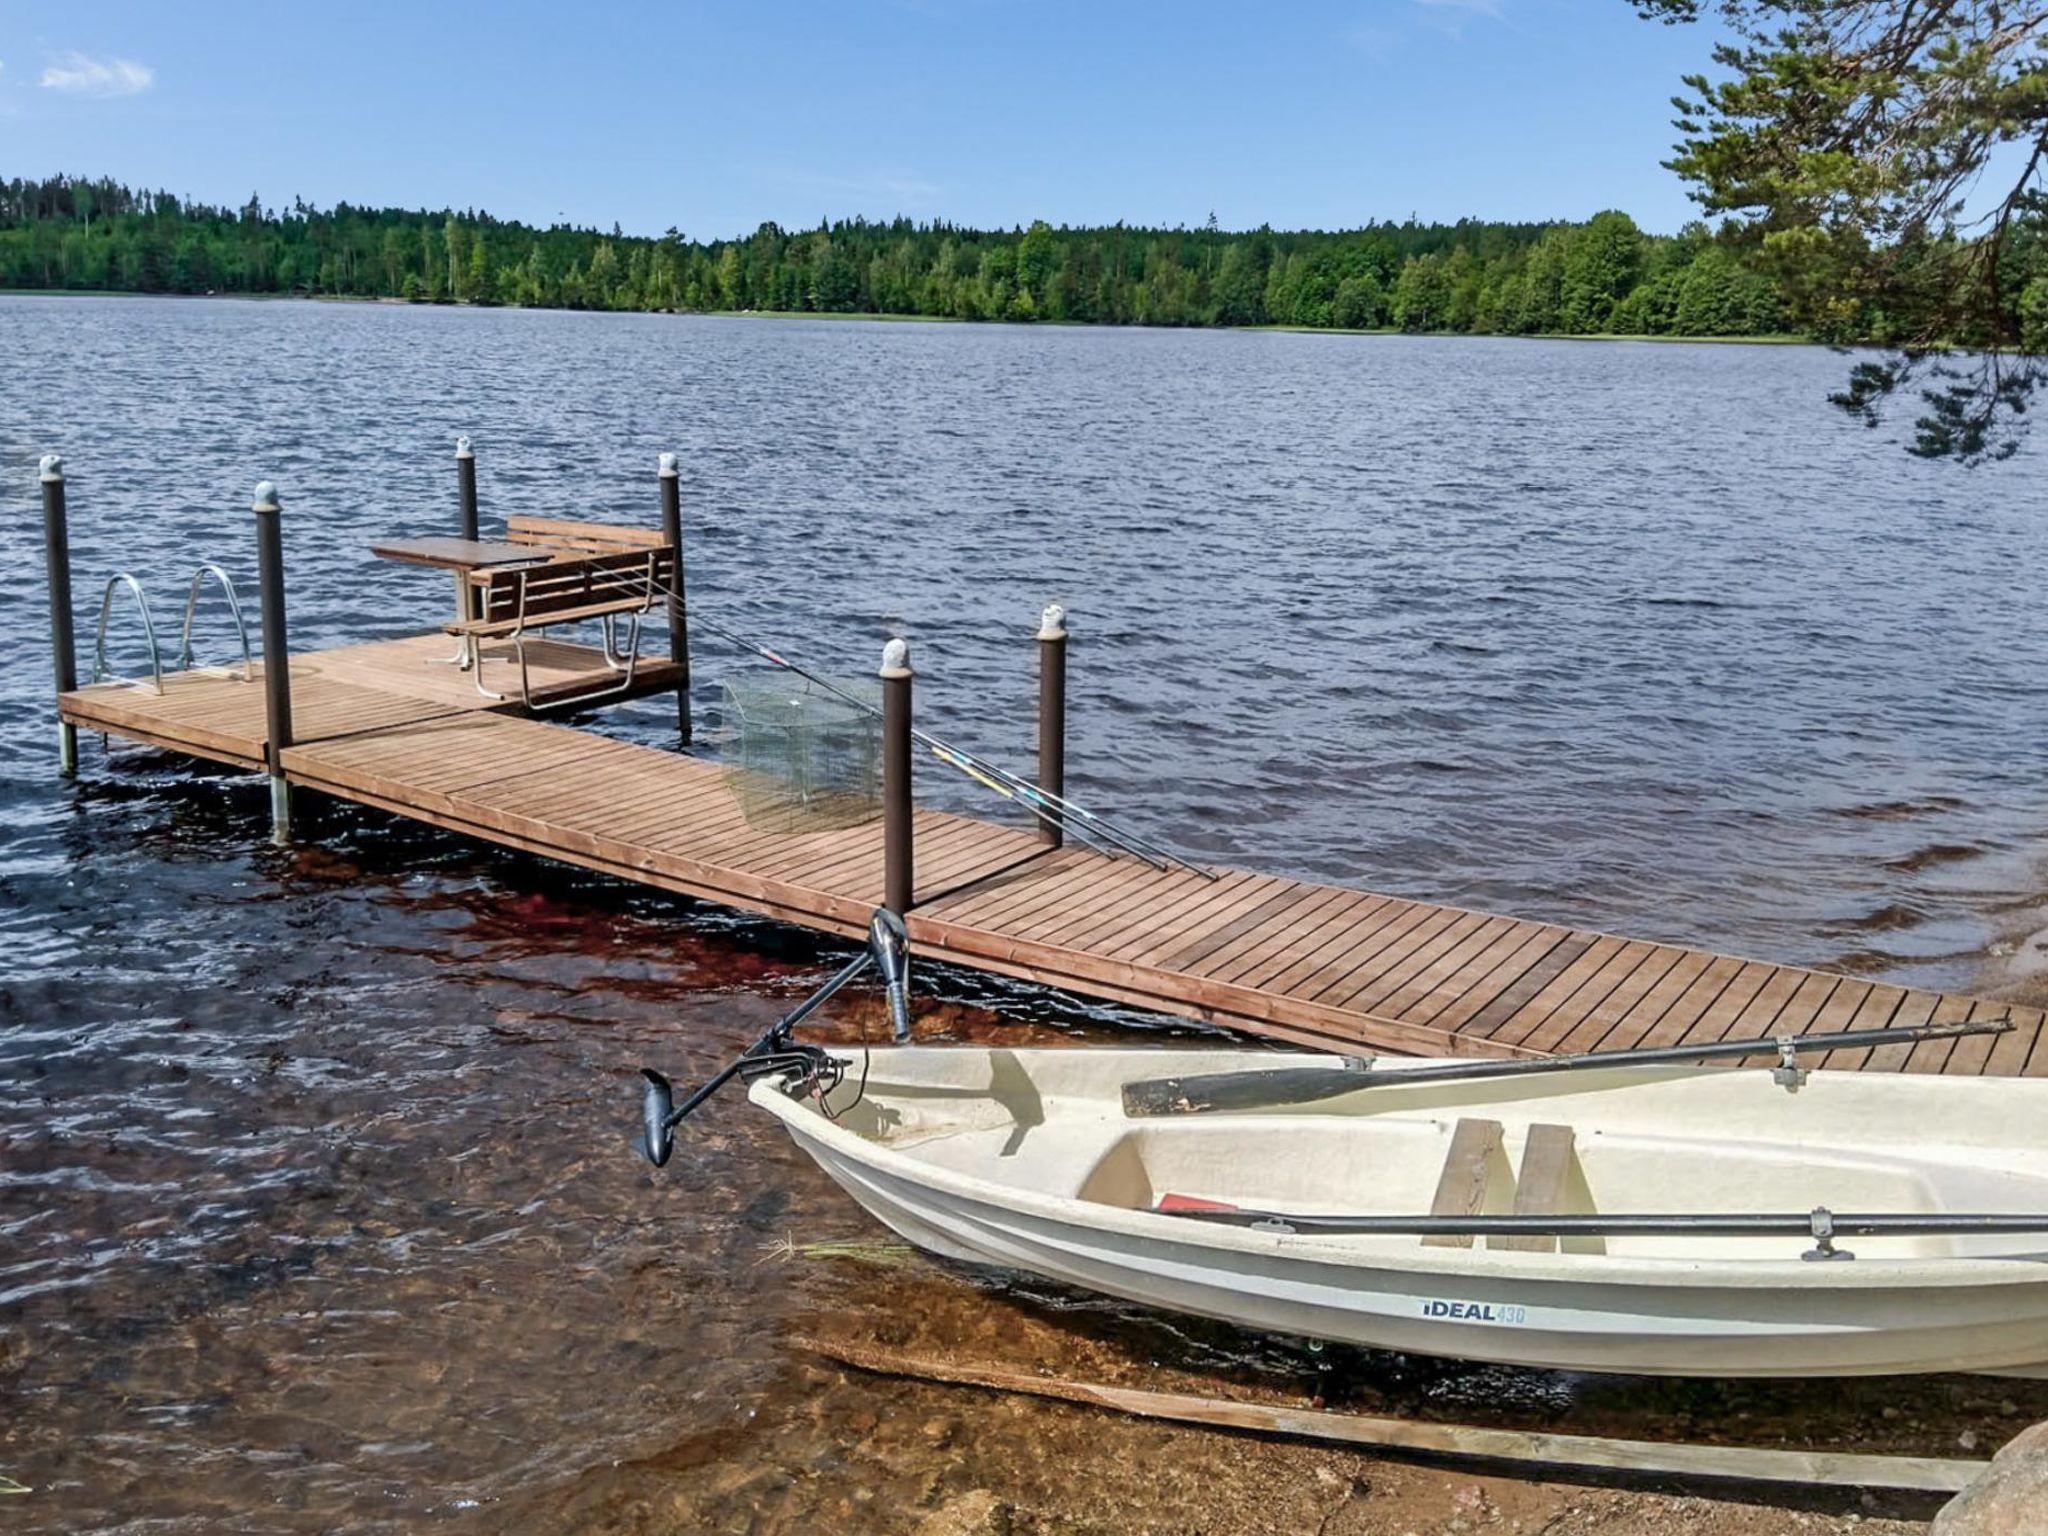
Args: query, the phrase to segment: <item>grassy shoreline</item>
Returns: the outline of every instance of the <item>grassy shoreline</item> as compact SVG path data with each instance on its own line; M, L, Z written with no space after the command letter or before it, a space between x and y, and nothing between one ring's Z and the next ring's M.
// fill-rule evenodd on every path
M369 295L248 293L141 293L133 290L57 288L0 288L0 296L205 300L212 299L262 302L296 300L303 302L376 305L436 309L520 309L538 313L669 314L718 319L805 320L1098 329L1115 331L1157 329L1313 335L1439 338L1486 337L1515 340L1548 340L1582 342L1634 342L1768 346L1818 345L1808 337L1786 333L1726 336L1631 333L1536 333L1421 331L1411 332L1397 327L1353 328L1271 323L1245 326L1187 326L1161 327L1076 320L976 321L957 316L872 312L758 310L596 310L540 306L482 305L459 301L421 301Z

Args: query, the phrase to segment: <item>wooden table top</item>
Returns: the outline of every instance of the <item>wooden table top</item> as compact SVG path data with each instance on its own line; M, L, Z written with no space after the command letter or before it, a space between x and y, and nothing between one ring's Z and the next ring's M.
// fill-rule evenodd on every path
M546 552L531 545L468 539L452 536L427 537L382 541L370 545L371 554L381 558L464 571L486 567L546 560Z

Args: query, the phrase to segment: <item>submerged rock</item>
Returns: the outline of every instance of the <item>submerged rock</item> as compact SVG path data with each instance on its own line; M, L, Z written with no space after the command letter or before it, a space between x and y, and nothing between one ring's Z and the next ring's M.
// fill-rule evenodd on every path
M924 1517L915 1528L915 1536L1009 1536L1011 1529L1010 1508L987 1489L975 1489L951 1499Z

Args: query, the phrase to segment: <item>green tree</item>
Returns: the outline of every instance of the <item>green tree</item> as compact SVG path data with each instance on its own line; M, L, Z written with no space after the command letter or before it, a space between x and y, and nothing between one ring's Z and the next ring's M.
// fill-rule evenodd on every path
M1352 329L1371 328L1384 324L1387 313L1387 298L1374 275L1367 270L1345 278L1339 283L1332 305L1332 323L1339 327Z
M1232 241L1224 250L1212 288L1215 323L1226 325L1257 325L1266 321L1265 293L1267 270L1272 254L1272 241L1262 231L1249 241Z
M443 235L446 254L446 271L448 280L447 297L464 301L472 296L469 290L464 230L452 211L445 217Z
M1021 238L1017 248L1017 281L1021 289L1032 295L1044 295L1058 264L1059 255L1051 227L1041 219L1033 222Z
M1396 324L1409 331L1441 330L1447 322L1452 293L1444 261L1440 254L1431 251L1404 264L1396 284L1392 301L1392 315Z
M591 254L587 272L578 274L583 292L582 304L595 308L610 308L620 274L617 252L611 240L599 240Z
M2008 252L2042 223L2048 155L2048 11L2036 0L1631 0L1640 14L1676 23L1712 13L1731 37L1712 51L1719 77L1686 76L1674 165L1707 211L1730 215L1729 232L1756 251L1778 282L1785 312L1799 328L1830 341L1876 340L1891 349L1885 360L1858 362L1835 402L1873 425L1890 396L1925 366L1933 375L1912 451L1970 462L2014 451L2027 398L2045 377L2038 333L2028 328Z
M1627 214L1612 210L1600 212L1572 235L1559 282L1559 328L1576 333L1595 333L1610 330L1615 310L1636 283L1642 260L1641 232Z

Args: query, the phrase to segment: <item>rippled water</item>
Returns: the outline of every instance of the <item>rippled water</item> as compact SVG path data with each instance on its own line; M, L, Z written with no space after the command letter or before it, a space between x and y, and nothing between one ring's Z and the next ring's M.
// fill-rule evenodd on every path
M451 526L454 433L476 438L485 508L653 519L655 453L683 454L692 597L708 612L842 671L867 672L890 632L911 638L924 717L965 744L1015 762L1032 741L1032 630L1045 600L1073 613L1072 784L1088 799L1202 855L1484 907L1939 984L1966 983L2009 910L2033 902L2048 739L2048 634L2034 594L2048 548L2037 456L1969 473L1919 463L1826 411L1844 361L1819 350L789 322L113 299L0 299L0 554L0 1088L0 1471L38 1490L4 1502L10 1529L676 1529L822 1518L865 1529L978 1478L1121 1479L1138 1442L1101 1420L1079 1442L1049 1414L821 1372L787 1344L832 1324L898 1329L988 1357L1239 1377L1414 1411L1716 1432L1739 1412L1838 1444L2048 1415L2048 1398L1954 1385L1677 1399L1667 1390L1357 1356L1329 1357L929 1263L772 1256L773 1243L873 1236L850 1205L735 1100L714 1108L661 1177L625 1155L636 1063L706 1072L838 960L832 945L341 806L318 811L293 850L271 850L253 781L90 738L80 781L55 780L33 464L65 454L85 637L106 572L143 574L169 628L197 558L251 568L249 487L268 476L283 490L295 644L374 638L438 619L445 583L371 560L368 537ZM930 1033L1086 1041L1144 1020L943 973ZM605 728L664 742L665 703L613 714ZM707 643L697 653L702 710L737 659Z

